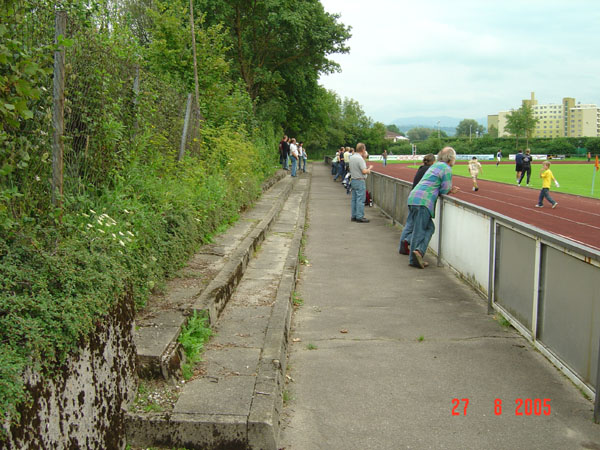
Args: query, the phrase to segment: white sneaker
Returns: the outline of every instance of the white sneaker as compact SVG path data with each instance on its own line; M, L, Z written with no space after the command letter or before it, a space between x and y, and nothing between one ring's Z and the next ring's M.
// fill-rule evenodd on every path
M558 204L558 202L556 202L552 205L552 209L556 208L556 207Z
M544 207L543 206L543 205L536 204L535 207L540 208Z

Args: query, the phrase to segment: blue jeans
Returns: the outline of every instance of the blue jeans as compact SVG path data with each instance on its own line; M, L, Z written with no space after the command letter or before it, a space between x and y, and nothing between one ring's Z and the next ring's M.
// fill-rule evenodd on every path
M385 167L387 164L387 158L383 158L383 166Z
M357 180L353 179L351 181L352 192L351 205L351 217L357 219L362 219L364 216L364 211L366 192L366 184L364 179Z
M332 163L331 171L331 175L335 175L337 172L338 164L339 163L336 162Z
M540 192L538 203L538 205L542 205L543 203L543 199L545 198L553 205L556 203L552 198L549 193L549 188L542 188L542 190Z
M409 216L401 237L402 242L402 236L406 236L409 241L410 249L409 264L417 266L418 264L412 252L417 249L424 257L427 250L431 238L435 231L435 226L429 210L426 206L409 205Z
M334 179L335 182L339 176L343 181L344 175L344 163L340 162L338 164L338 170L336 175Z
M296 176L297 167L298 161L296 158L292 157L291 158L291 176Z
M286 153L283 157L283 169L286 170L288 169L289 165L289 157Z
M306 170L306 162L307 160L303 158L301 158L300 161L300 165L303 172L307 171Z

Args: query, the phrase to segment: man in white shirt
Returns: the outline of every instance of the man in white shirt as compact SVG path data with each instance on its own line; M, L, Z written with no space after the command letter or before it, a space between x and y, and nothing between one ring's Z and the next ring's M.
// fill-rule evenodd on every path
M364 217L364 211L366 192L366 176L370 173L373 166L371 164L368 168L365 161L366 157L366 148L364 143L358 143L356 149L356 150L349 160L349 169L351 177L352 196L351 205L351 221L361 223L367 223L370 221Z

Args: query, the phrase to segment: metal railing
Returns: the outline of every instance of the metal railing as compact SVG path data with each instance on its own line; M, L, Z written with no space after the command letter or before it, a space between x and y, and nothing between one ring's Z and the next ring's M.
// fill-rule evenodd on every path
M429 246L437 256L439 265L447 264L488 299L488 312L498 311L537 349L589 396L595 399L595 420L600 421L600 395L596 395L600 386L600 290L595 285L600 278L600 251L450 196L440 196L436 212L436 231ZM375 172L367 178L367 187L375 203L394 222L405 223L408 213L407 200L412 184ZM473 242L481 244L474 249Z

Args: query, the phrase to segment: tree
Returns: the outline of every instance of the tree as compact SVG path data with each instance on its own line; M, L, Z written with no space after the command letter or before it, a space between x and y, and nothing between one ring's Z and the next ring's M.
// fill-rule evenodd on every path
M524 128L523 126L522 117L518 110L513 110L508 113L506 117L507 123L505 129L516 137L516 148L518 148L519 135L522 134Z
M507 121L506 130L508 131L516 137L516 148L518 148L518 143L519 135L525 135L526 139L526 144L528 147L528 142L537 124L538 120L534 115L532 107L528 104L524 104L517 110L512 110L507 116Z
M529 140L535 129L539 119L535 118L534 114L533 109L529 104L523 104L519 110L522 117L522 121L524 132L526 136L526 147L530 146L529 145Z
M407 135L411 141L419 141L426 140L431 134L435 132L437 136L437 130L429 128L423 127L417 127L410 129L407 133Z
M495 126L491 125L488 129L488 135L493 138L498 138L498 130Z
M473 135L483 134L486 128L482 125L478 124L478 122L472 119L463 119L456 128L456 136L458 137L463 136L470 137Z
M385 126L386 128L386 130L399 134L404 136L404 135L400 130L396 124L390 124Z
M312 103L319 96L318 75L339 70L339 65L327 57L331 54L349 52L345 42L350 38L350 29L338 22L339 16L327 13L319 0L258 0L250 2L245 0L195 0L195 9L204 13L208 25L222 24L228 28L230 49L228 54L234 62L234 68L244 84L255 106L259 109L263 108L263 116L272 110L282 111L273 107L275 102L281 105L287 117L272 116L272 120L301 131L310 127L313 112Z

